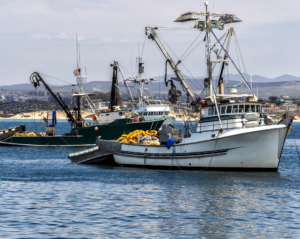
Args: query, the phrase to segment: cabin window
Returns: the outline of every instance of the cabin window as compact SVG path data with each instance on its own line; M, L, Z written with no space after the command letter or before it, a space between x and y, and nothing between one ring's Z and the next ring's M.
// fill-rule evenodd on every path
M217 115L218 114L217 109L218 108L214 107L214 114Z
M214 111L215 107L211 107L213 108L209 108L208 116L209 115L213 115L214 113Z
M163 115L163 112L160 112L160 115Z
M234 105L232 109L232 113L237 113L238 111L238 105Z
M232 106L227 106L227 112L225 113L231 113Z
M250 112L250 105L245 105L245 112Z
M144 112L145 117L147 114L147 112Z
M225 114L226 110L226 106L222 106L221 109L221 114Z
M219 114L220 112L220 107L218 107L218 108L218 112L216 107L215 106L214 109L214 114L217 115L219 110Z
M239 111L237 112L242 113L244 112L244 105L239 105Z
M255 105L251 105L251 112L255 112Z
M257 111L256 112L260 113L261 112L260 107L260 105L256 105L256 109Z

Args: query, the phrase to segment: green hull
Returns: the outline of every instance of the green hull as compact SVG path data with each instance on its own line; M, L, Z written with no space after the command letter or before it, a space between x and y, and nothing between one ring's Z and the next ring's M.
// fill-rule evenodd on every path
M78 131L78 135L74 136L66 136L62 135L56 136L48 136L26 137L11 137L7 139L0 142L0 145L5 146L91 146L95 145L96 139L101 135L101 139L108 140L115 140L119 138L123 133L127 134L128 133L137 130L158 130L161 126L164 120L160 120L147 122L129 122L129 119L125 118L126 119L118 119L110 123L103 125L96 125L75 129ZM95 131L96 126L99 130Z

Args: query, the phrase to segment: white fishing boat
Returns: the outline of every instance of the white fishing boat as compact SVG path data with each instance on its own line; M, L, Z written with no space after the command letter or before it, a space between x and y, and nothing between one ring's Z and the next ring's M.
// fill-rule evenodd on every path
M164 123L162 124L171 124L171 125L175 122L175 118L173 116L169 116L169 114L171 111L169 105L165 104L152 104L148 105L142 106L136 109L133 109L132 112L135 112L139 114L139 117L144 117L146 121L156 120L161 119L165 119Z
M149 145L122 143L118 149L113 152L115 162L123 166L179 168L204 169L266 170L277 171L285 141L288 134L291 130L292 120L285 115L276 125L262 114L261 109L262 103L253 92L243 75L229 54L230 39L235 35L234 29L230 28L220 39L214 33L214 29L223 30L228 23L242 22L234 14L217 14L208 12L208 2L205 1L206 13L190 13L182 14L175 22L195 21L195 28L205 33L205 45L207 65L207 76L205 80L208 90L208 94L204 100L200 101L202 106L200 112L201 118L196 127L196 132L191 134L188 128L181 140L180 135L167 125L160 132L160 139L161 145ZM177 66L170 56L159 37L157 33L159 28L146 27L146 34L150 40L154 41L166 59L166 64L170 65L187 94L187 98L192 97L192 103L196 104L198 101ZM238 88L232 87L231 93L224 94L223 74L224 70L231 63L240 76L249 93L238 92ZM213 74L216 65L220 65L220 72L218 76L217 89L214 89ZM171 79L172 88L168 99L178 100L178 92ZM176 138L175 142L168 149L166 145L167 139ZM216 54L216 59L212 59L212 52ZM201 17L206 18L201 21Z
M163 104L159 103L155 104L150 104L151 98L153 102L153 97L150 93L145 87L145 84L148 84L157 80L152 78L147 78L144 71L144 64L141 57L137 57L138 71L138 75L135 77L129 76L129 78L125 78L124 74L122 70L118 61L114 63L118 68L124 80L124 84L132 101L133 101L133 97L128 85L128 81L129 82L139 85L138 94L138 102L132 110L132 112L137 114L139 118L141 118L146 121L160 120L163 119L165 120L163 124L172 124L175 122L175 118L170 115L171 109L168 104ZM147 95L144 94L147 93Z

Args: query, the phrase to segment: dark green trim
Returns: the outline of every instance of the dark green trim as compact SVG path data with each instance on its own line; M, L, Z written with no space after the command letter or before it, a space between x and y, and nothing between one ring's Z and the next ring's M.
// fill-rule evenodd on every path
M74 129L78 131L78 135L72 136L66 136L62 135L56 136L51 137L51 136L44 137L40 136L36 137L11 137L1 142L7 142L11 145L15 144L19 146L21 145L26 146L26 145L31 146L82 146L95 145L95 140L101 135L101 139L108 140L115 140L119 138L123 133L127 134L128 133L137 130L144 130L144 131L152 129L158 130L161 126L164 120L149 121L141 122L129 122L129 118L119 119L107 124L96 125ZM99 130L95 131L96 126Z

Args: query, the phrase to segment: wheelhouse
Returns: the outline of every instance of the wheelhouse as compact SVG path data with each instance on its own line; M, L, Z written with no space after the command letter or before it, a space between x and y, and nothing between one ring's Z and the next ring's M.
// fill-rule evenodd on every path
M262 103L258 102L236 102L232 103L218 103L218 110L220 115L220 119L219 121L217 109L215 105L206 106L202 106L200 120L197 125L196 132L200 132L211 131L219 130L221 128L220 121L221 119L222 128L226 130L231 129L239 128L243 128L244 124L247 120L243 117L248 113L258 113L261 115L262 111L261 107ZM260 118L259 125L263 125L263 122Z
M219 104L218 108L220 116L223 115L238 115L245 114L250 112L254 112L261 113L261 103L257 103L253 102L254 103L237 103L223 104L225 105ZM204 107L205 111L201 118L212 117L216 116L217 118L217 110L215 106L213 105L214 106L210 106Z

